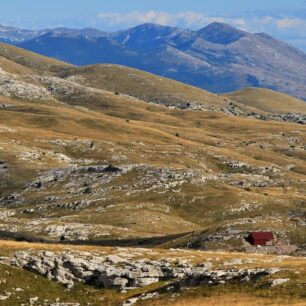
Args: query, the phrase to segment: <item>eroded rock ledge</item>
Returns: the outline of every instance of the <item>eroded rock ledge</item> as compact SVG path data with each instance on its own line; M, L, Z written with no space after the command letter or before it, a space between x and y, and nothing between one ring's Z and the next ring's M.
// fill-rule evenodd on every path
M81 282L99 287L123 290L146 286L161 281L179 281L183 284L188 284L199 285L224 283L233 280L238 280L242 282L247 282L257 280L264 276L273 274L279 271L278 269L212 269L211 263L203 263L195 265L184 260L172 260L162 259L158 260L142 259L135 259L131 260L124 256L113 255L103 256L94 256L86 252L73 253L67 252L51 252L47 251L39 252L23 251L15 253L10 263L11 265L37 273L57 282L67 286L69 288L73 287L75 282Z

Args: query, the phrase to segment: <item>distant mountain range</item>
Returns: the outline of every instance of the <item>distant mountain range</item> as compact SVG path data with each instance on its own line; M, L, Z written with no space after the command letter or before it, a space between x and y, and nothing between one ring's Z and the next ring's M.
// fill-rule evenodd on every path
M100 63L110 63L119 64L136 68L164 76L217 93L228 92L252 86L272 89L301 98L306 100L306 54L264 33L252 34L222 23L213 23L198 31L194 31L151 24L145 24L129 29L112 33L108 33L93 29L83 29L83 30L60 28L35 32L11 28L0 27L0 40L51 57L77 65L86 65Z
M25 30L17 28L12 27L8 27L0 25L0 41L3 42L14 44L18 44L39 36L43 34L45 32L43 31L37 31Z

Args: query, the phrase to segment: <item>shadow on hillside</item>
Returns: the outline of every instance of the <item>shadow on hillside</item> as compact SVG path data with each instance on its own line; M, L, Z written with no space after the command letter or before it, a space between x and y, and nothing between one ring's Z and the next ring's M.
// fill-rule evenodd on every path
M0 240L5 240L20 241L34 243L58 244L65 245L92 245L96 246L127 247L143 247L143 248L160 246L161 245L189 234L190 233L182 233L173 235L169 235L158 237L141 238L125 239L101 240L76 240L72 241L68 240L61 241L53 240L49 240L35 236L23 233L4 231L0 231Z

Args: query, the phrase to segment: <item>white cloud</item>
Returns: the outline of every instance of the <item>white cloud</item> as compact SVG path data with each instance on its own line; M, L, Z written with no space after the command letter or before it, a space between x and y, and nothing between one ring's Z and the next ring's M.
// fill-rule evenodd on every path
M306 26L306 21L305 19L297 18L293 18L285 17L281 19L279 19L276 21L276 25L280 28L288 29L297 28L302 28L302 26L305 30Z
M159 11L149 11L145 12L139 11L133 11L135 12L121 13L99 13L94 23L104 25L108 27L124 27L133 26L144 23L154 23L162 25L173 26L178 26L190 28L199 28L204 26L210 23L215 21L229 23L233 25L240 26L245 26L245 21L241 18L227 18L210 16L205 14L201 14L194 12L184 12L173 14L168 13Z
M94 21L94 24L106 28L124 28L137 25L144 23L156 23L161 25L185 27L185 28L198 29L210 23L215 21L227 23L245 30L258 32L267 30L282 31L292 31L305 32L306 24L306 19L282 16L281 17L265 16L258 17L254 16L250 17L213 16L190 11L173 14L160 11L132 11L134 12L120 13L102 13L98 14Z
M167 26L174 26L196 30L205 26L212 22L224 22L244 30L251 32L265 32L271 34L277 38L291 42L295 41L299 41L298 47L305 44L301 41L306 41L306 19L300 18L293 16L280 15L278 16L273 15L269 16L254 14L255 15L227 16L217 16L189 11L177 13L173 14L161 11L132 11L134 12L120 13L102 13L97 15L92 22L92 26L95 26L105 30L114 30L123 29L145 23L154 23Z
M98 21L104 23L108 24L110 26L118 26L122 25L129 26L144 23L157 23L163 25L168 25L170 22L171 15L163 12L147 11L149 12L140 12L136 11L122 14L118 13L102 13L97 16Z
M247 19L246 24L246 30L257 32L266 32L271 34L282 39L293 38L306 38L306 34L305 30L306 26L306 19L297 18L293 17L276 17L267 16L259 18L253 18Z

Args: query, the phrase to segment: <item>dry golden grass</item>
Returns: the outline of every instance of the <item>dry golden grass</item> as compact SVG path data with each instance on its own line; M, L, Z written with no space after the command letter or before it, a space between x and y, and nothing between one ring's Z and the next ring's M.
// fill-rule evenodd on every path
M55 153L62 153L80 166L85 165L85 160L90 160L92 164L114 164L119 166L131 164L144 164L150 167L175 169L181 171L198 171L205 176L221 174L231 175L235 174L238 180L244 178L222 163L227 160L244 162L253 167L276 167L280 169L280 183L271 186L246 189L231 185L231 180L227 182L200 180L196 183L189 182L170 192L158 192L146 191L147 187L137 194L129 195L125 192L115 191L109 194L106 202L98 201L95 206L76 212L65 210L41 210L33 218L53 216L51 222L72 222L112 226L120 230L114 233L114 237L122 234L124 229L128 229L125 237L143 237L165 235L194 231L200 234L202 230L218 231L236 222L246 222L247 226L236 224L235 229L246 230L274 226L276 230L286 231L291 235L293 243L303 243L306 238L297 226L297 221L287 215L289 211L303 215L303 206L299 204L306 200L305 187L306 164L305 159L306 127L302 125L269 121L262 121L230 116L218 112L173 110L165 107L149 104L144 101L122 94L116 95L113 91L135 95L148 101L153 98L162 99L165 95L171 102L183 95L187 100L210 104L224 105L224 98L186 85L140 71L113 65L98 65L79 68L63 67L68 70L61 75L68 77L81 76L77 81L103 90L67 97L63 103L48 102L38 103L1 98L1 102L15 105L12 109L0 110L0 158L9 164L9 172L0 185L0 197L21 190L44 171L54 168L71 167L70 163L55 157ZM58 68L61 64L51 59L47 59L2 44L0 50L8 58L1 58L0 63L4 68L19 75L30 73L35 69L43 69L44 65L54 65ZM27 205L16 209L18 214L7 222L13 222L22 232L33 216L20 213L23 209L42 204L48 195L68 196L59 184L52 189L25 193ZM127 185L132 189L131 182L137 182L142 178L133 172L114 180L114 186ZM260 208L245 212L233 212L242 201L260 204ZM115 205L104 213L97 213L96 208ZM23 158L25 152L40 155L35 158ZM94 150L85 145L86 141L95 143ZM73 200L88 199L83 195L78 195ZM256 217L260 218L256 224L248 222ZM68 144L57 145L58 140ZM163 211L162 207L169 209L169 213ZM26 232L32 228L27 225ZM277 211L277 217L271 217ZM276 220L283 219L283 224ZM20 55L20 60L15 60Z
M303 170L304 160L302 155L294 160L275 149L289 146L287 137L298 137L302 143L306 141L306 127L299 125L251 120L237 117L233 118L220 113L170 110L166 108L147 104L143 102L108 93L103 104L91 104L90 100L83 102L86 109L73 106L48 103L44 104L17 101L6 99L2 101L15 105L15 109L0 111L0 158L8 161L16 172L15 177L22 178L19 170L25 169L25 179L30 180L35 174L31 171L70 166L59 160L46 156L41 156L40 160L26 162L18 157L22 152L35 150L46 151L59 151L73 158L92 158L99 164L111 163L112 155L110 148L117 155L124 154L129 163L141 164L145 163L154 167L170 167L176 169L210 169L217 173L224 159L231 159L245 162L255 167L264 167L268 164L275 164L281 168L293 163L299 166L299 173L292 171L286 172L285 176L292 186L285 191L282 187L268 187L263 190L254 188L250 193L231 186L204 184L200 189L193 186L183 186L184 199L178 194L171 195L174 215L162 215L158 228L150 224L150 218L141 218L142 213L150 215L150 211L132 209L138 203L151 204L157 207L165 201L167 195L144 194L140 197L128 201L123 194L117 204L126 204L126 209L133 215L140 216L136 224L131 224L123 210L113 210L100 217L93 211L80 212L69 220L78 222L83 221L99 224L114 224L118 219L123 227L128 227L133 233L138 232L138 236L171 234L213 226L222 222L225 226L231 219L220 220L225 207L229 208L244 199L256 200L263 203L268 215L271 210L279 209L284 214L306 196L302 194L304 175ZM67 140L73 143L74 139L95 141L100 151L87 149L83 152L60 148L48 142L57 139ZM192 202L194 196L205 197L205 201ZM285 210L283 204L273 204L278 201L287 201ZM255 143L249 146L242 145L252 139ZM20 217L13 222L21 222L26 221ZM220 161L213 156L223 156ZM269 149L262 150L260 144ZM158 216L158 211L151 214ZM178 132L180 137L174 136Z
M84 245L84 246L80 245L76 246L77 245L68 245L52 244L32 243L24 242L8 241L0 240L0 246L1 250L0 252L2 255L7 254L11 254L14 252L22 250L37 250L60 251L67 251L71 250L80 251L99 251L103 252L110 253L114 252L114 248L110 247L88 246Z
M21 75L29 74L33 74L34 72L33 70L17 63L15 63L9 60L4 57L0 56L0 67L5 71L14 74L23 74Z
M152 98L168 99L177 97L183 100L188 99L192 101L202 101L209 104L224 104L223 99L215 95L204 90L169 79L146 72L132 68L117 65L106 64L102 65L95 65L68 69L61 76L68 77L80 77L78 81L86 85L112 92L116 91L123 94L127 94L141 98L146 101L152 101Z
M175 306L283 306L287 305L296 306L304 306L306 302L302 300L303 301L296 301L289 298L288 299L284 298L280 299L270 298L260 298L249 295L243 294L237 294L239 293L231 294L230 293L226 295L218 295L210 297L184 299L174 302L173 301L169 302L162 301L161 303L152 303L151 306L159 305L166 306L170 305Z
M133 252L140 253L140 257L153 259L164 258L171 258L186 259L196 264L202 263L208 261L212 263L214 268L224 268L224 262L228 262L234 259L241 259L242 263L239 265L239 268L273 268L277 267L285 269L290 269L306 275L306 257L279 256L275 255L251 254L233 252L209 251L202 251L182 249L177 249L173 250L154 248L153 255L151 249L141 248L123 248L83 245L34 243L0 240L0 255L11 254L19 250L34 250L63 251L79 251L100 252L104 254L118 254L125 250ZM253 263L243 263L244 260L248 260L253 259Z
M205 106L216 108L229 105L227 99L217 95L190 85L185 84L166 78L136 69L118 65L107 64L95 65L67 69L63 72L59 73L60 77L71 78L84 85L109 91L132 96L148 102L154 102L159 101L163 104L169 103L171 105L182 102L186 103L191 102L202 104ZM253 107L242 106L244 110L254 111ZM255 111L261 112L259 109Z
M67 67L71 67L72 65L53 59L43 56L37 54L20 48L3 43L0 43L0 56L25 67L32 69L56 72L61 70Z
M253 107L266 112L273 113L288 113L292 112L301 113L306 113L306 103L299 99L274 91L266 89L258 88L250 88L226 94L223 95L228 98L241 103L245 105Z
M161 247L185 246L190 240L202 237L203 232L214 233L229 228L243 230L269 228L289 236L292 243L305 244L306 238L298 218L293 218L288 212L301 216L305 212L303 204L306 200L306 166L305 161L306 127L302 125L269 121L261 121L229 116L218 112L172 110L165 107L145 103L154 98L177 103L181 98L209 105L223 105L228 102L223 98L195 88L136 70L110 65L73 68L63 63L5 45L0 43L0 66L7 71L20 75L21 80L24 74L59 72L66 77L81 76L77 81L102 90L89 93L67 97L61 102L48 101L43 103L1 98L1 103L13 104L12 108L0 109L0 159L8 163L8 172L1 172L0 197L19 191L26 200L21 204L0 208L0 213L13 212L17 214L6 218L1 216L0 229L15 230L25 234L46 236L44 230L47 225L82 224L112 228L110 238L158 236L193 231ZM106 185L110 191L104 200L99 200L88 208L76 211L43 207L32 214L24 214L22 210L32 208L45 203L46 196L55 195L74 201L89 199L83 194L71 195L64 186L69 185L67 180L40 190L25 190L30 182L46 171L52 169L89 165L85 160L90 160L89 164L98 165L112 164L120 166L132 164L144 164L152 168L168 168L181 171L200 171L204 178L195 183L191 180L173 190L153 192L146 185L136 193L130 193L125 190L112 190L115 186L128 186L132 192L143 175L132 171L115 179ZM224 262L239 259L243 260L236 268L285 268L280 277L290 277L290 282L277 291L268 291L256 296L242 288L233 292L228 288L205 295L201 292L193 296L184 295L181 300L169 300L167 296L156 302L150 300L150 305L280 305L303 305L303 281L306 277L306 258L301 258L211 251L207 252L184 250L173 250L156 248L152 250L136 249L140 257L153 259L168 258L189 259L192 263L211 262L214 268L224 268ZM62 301L88 303L99 306L102 297L105 305L116 305L135 293L106 292L81 285L68 293L60 286L42 278L34 277L32 288L26 288L25 282L31 282L32 274L26 271L10 268L8 284L0 283L0 293L16 285L25 289L25 294L18 300L15 295L12 305L28 302L29 296L38 295L41 301L47 297L51 301L60 296ZM229 168L224 163L227 159L246 163L253 167L277 167L280 171L281 182L271 186L244 189L230 184L234 177L228 183L217 180L205 180L206 176L219 174L234 175L241 179L239 172ZM123 251L132 253L135 249L118 248L0 241L0 256L6 256L21 250L88 251L99 254L116 254ZM264 109L261 102L249 104L269 112L272 106L284 111L283 105L275 104ZM252 204L249 211L238 211L242 201ZM35 231L33 221L42 220L41 229ZM221 247L237 247L243 241L235 241ZM55 156L59 153L67 157L68 161ZM262 96L274 99L273 92ZM117 95L114 91L139 97L135 98L123 94ZM220 249L220 244L209 246L213 249ZM6 266L0 266L1 273L5 273ZM292 103L283 97L282 103ZM96 146L92 148L87 144L93 142ZM95 195L90 195L90 199L96 199ZM153 288L143 288L144 292ZM293 101L291 107L298 105Z

